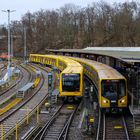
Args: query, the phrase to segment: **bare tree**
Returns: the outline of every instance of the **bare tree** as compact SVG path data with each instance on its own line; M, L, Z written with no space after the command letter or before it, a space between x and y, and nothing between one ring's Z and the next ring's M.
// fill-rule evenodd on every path
M87 46L136 46L140 45L140 7L138 2L114 3L112 6L107 3L102 1L97 3L93 3L86 7L82 8L73 4L67 4L60 8L55 10L44 10L42 9L38 11L33 13L27 12L22 18L19 22L15 21L12 23L13 31L16 36L21 36L21 38L15 40L15 43L17 51L23 51L23 47L21 47L23 44L23 28L26 27L27 35L27 47L29 52L42 52L43 54L45 48L57 49L64 48L83 48Z

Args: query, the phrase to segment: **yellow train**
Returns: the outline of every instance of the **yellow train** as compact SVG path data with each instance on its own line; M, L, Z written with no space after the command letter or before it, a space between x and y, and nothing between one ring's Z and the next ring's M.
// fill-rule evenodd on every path
M60 86L59 84L60 97L63 99L68 99L66 98L71 97L77 99L81 98L83 95L83 66L79 63L71 59L64 56L48 55L30 54L29 60L30 62L41 63L46 65L50 65L54 67L55 67L61 71L60 76Z
M30 61L54 66L61 70L62 71L60 75L60 84L59 88L60 92L60 96L63 98L72 97L76 97L78 98L83 96L83 69L85 74L93 81L95 86L97 89L98 93L99 105L101 109L107 111L105 112L111 111L122 110L126 108L127 106L127 97L128 99L127 90L127 82L124 76L123 76L114 69L109 66L106 65L98 62L86 59L77 58L73 58L73 57L69 58L64 56L49 55L45 55L31 54L30 57Z
M84 69L84 74L85 74L93 81L95 86L96 86L98 92L98 96L99 104L100 108L106 112L111 111L115 111L115 112L119 110L121 111L124 109L126 109L128 100L127 89L127 82L124 76L121 75L121 74L111 67L101 63L94 61L86 59L76 58L71 57L72 59L77 61L83 65Z

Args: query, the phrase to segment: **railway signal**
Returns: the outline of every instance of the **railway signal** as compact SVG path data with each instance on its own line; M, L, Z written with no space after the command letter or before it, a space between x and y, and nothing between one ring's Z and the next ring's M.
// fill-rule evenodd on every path
M52 79L53 81L52 73L50 71L48 74L48 86L49 92L51 90L52 86Z

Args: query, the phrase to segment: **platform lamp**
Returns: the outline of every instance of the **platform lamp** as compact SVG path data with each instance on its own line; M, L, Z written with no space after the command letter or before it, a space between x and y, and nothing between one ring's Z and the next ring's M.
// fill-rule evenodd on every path
M8 72L8 80L10 80L10 76L11 72L10 67L10 13L15 12L15 10L11 10L7 9L9 10L2 10L2 12L4 12L8 13L8 68L7 66Z

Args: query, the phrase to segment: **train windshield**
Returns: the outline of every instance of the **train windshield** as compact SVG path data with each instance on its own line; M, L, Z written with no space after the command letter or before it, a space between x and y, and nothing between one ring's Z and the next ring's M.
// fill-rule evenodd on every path
M106 99L107 98L111 100L114 100L119 99L126 95L126 91L125 80L103 80L101 84L102 86L102 97L103 95Z
M62 91L80 91L80 74L62 74Z

